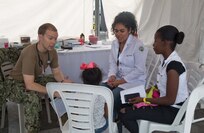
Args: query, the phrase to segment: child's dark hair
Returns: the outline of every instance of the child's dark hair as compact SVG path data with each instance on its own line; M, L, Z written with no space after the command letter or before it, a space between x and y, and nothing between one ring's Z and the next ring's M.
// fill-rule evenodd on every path
M176 44L181 44L183 42L184 36L185 36L183 32L179 32L177 28L171 25L167 25L165 26L164 26L158 29L157 32L157 34L158 32L160 36L163 41L165 40L170 41L172 41L171 47L173 51L174 50L176 46Z
M99 85L102 80L102 74L101 70L97 67L93 67L95 68L90 68L83 70L81 77L83 81L84 84L95 85Z

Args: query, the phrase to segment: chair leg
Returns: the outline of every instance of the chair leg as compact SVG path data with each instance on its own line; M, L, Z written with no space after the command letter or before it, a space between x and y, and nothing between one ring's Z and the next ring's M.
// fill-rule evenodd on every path
M6 104L5 102L2 106L2 110L1 119L1 128L4 128L5 122L5 117L6 113L5 115L6 109Z
M138 120L137 123L138 121L139 129L139 133L148 133L149 131L148 132L149 128L149 122L145 120Z
M122 129L122 133L130 133L123 125Z
M204 109L204 103L203 98L200 103L200 108L203 109Z
M200 117L202 118L195 119L194 118L193 123L198 123L196 122L204 121L204 117ZM200 109L204 109L204 100L202 99L199 104L200 104Z
M46 109L47 113L48 123L52 123L50 111L50 107L48 95L45 95L45 101Z
M25 133L25 128L24 115L24 109L23 104L17 104L18 108L19 122L20 133Z

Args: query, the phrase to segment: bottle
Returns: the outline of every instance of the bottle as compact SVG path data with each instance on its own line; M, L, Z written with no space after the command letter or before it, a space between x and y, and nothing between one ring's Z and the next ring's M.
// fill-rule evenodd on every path
M80 41L81 45L83 45L85 41L85 37L83 33L81 33L80 36Z

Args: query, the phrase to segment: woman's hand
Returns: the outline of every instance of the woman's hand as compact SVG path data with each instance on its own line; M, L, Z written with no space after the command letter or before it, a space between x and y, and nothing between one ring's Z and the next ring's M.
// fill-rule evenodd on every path
M129 99L129 103L132 104L136 104L142 102L143 102L143 98L139 97L134 97L136 98Z
M113 75L111 76L110 76L107 82L108 85L112 88L116 87L114 85L114 83L116 79L117 78Z
M113 75L109 77L108 82L109 83L110 82L114 82L116 80L116 76Z
M118 85L123 84L127 82L123 79L119 79L121 80L116 80L112 82L108 82L108 85L114 88L120 86Z
M107 84L113 88L117 87L119 84L119 80L114 80L116 81L110 82Z

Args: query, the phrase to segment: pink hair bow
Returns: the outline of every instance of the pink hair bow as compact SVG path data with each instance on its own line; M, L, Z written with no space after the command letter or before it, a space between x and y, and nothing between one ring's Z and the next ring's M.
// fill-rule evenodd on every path
M81 64L80 69L83 70L93 68L97 67L95 66L97 65L93 62L88 63L90 64L83 63Z

